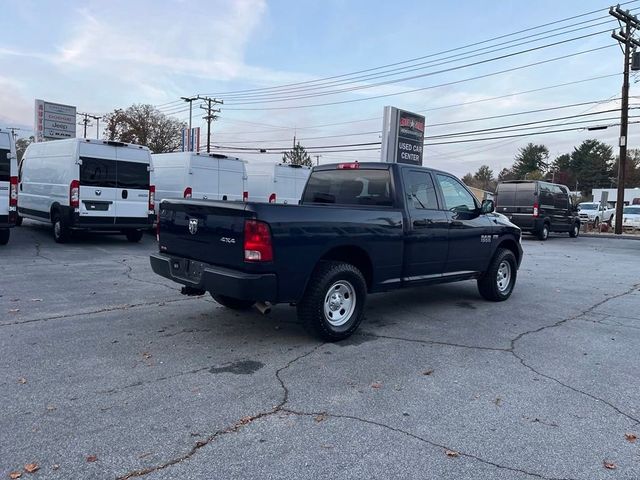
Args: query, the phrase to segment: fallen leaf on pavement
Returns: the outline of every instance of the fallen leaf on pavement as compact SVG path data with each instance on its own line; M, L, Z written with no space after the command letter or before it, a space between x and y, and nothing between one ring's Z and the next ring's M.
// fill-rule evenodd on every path
M427 369L429 370L425 370L422 374L426 376L432 375L434 371L433 369Z
M52 412L50 411L54 411L58 408L53 405L47 405L46 410Z
M615 464L611 462L607 462L606 459L603 463L603 464L606 469L610 469L612 470L617 468Z
M10 471L9 477L12 479L17 479L21 477L22 475L22 473L18 471L12 471L11 473Z
M459 456L459 452L450 450L446 449L448 450L445 450L445 454L450 457L457 457Z
M327 417L326 418L326 413L321 413L315 416L315 421L319 423L320 422L324 421Z
M96 462L98 459L99 458L95 455L90 455L86 457L86 461L90 463Z
M18 383L21 384L26 384L27 382L27 381L25 377L21 377L18 379Z
M152 355L148 352L143 352L142 354L143 358L148 359L152 357Z
M371 388L377 389L382 388L383 384L379 382L375 382L371 384Z
M12 308L14 309L9 309L8 312L11 313L16 313L20 311L20 309L16 308Z
M499 407L500 406L501 406L502 401L501 397L497 397L494 401L495 405Z
M31 301L34 302L41 302L44 300L41 298L32 298Z
M24 466L24 470L28 473L33 473L39 470L39 466L35 463L29 463L31 464L27 464Z
M57 470L61 467L57 464L55 464L51 466L52 470Z
M636 441L637 437L635 434L631 433L626 433L625 436L626 440L632 443Z

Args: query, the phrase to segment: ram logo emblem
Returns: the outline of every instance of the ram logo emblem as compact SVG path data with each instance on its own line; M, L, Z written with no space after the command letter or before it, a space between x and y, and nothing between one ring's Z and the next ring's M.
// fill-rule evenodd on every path
M189 222L188 227L190 234L194 235L197 233L198 227L198 219L190 219Z

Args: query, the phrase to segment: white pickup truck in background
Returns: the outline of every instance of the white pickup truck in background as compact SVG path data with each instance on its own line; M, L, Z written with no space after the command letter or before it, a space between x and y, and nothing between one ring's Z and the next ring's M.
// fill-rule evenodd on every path
M578 205L579 216L581 223L585 223L592 224L595 229L602 223L607 223L611 225L612 220L615 215L615 208L609 208L608 206L602 205L598 202L583 202Z

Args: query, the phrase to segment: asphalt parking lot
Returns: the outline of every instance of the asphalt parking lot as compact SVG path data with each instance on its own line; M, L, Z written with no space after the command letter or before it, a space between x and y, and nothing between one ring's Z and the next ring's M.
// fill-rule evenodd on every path
M23 471L22 478L99 479L301 478L566 479L639 479L640 471L640 389L640 241L552 236L545 244L528 237L523 242L525 256L513 297L503 304L482 301L473 281L370 296L360 333L340 344L323 344L308 336L296 321L294 308L279 306L266 318L255 312L240 314L220 308L210 297L182 297L177 286L151 273L147 255L155 249L155 238L146 235L141 244L130 244L121 236L86 235L66 245L54 244L49 229L26 221L0 251L0 479L9 478L11 471ZM23 473L25 464L38 464L34 474Z

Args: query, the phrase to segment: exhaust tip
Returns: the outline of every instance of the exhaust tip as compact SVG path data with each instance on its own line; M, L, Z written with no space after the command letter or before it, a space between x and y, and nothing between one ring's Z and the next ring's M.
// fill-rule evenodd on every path
M257 310L263 315L266 315L270 313L272 307L270 303L266 302L256 302L254 305Z

